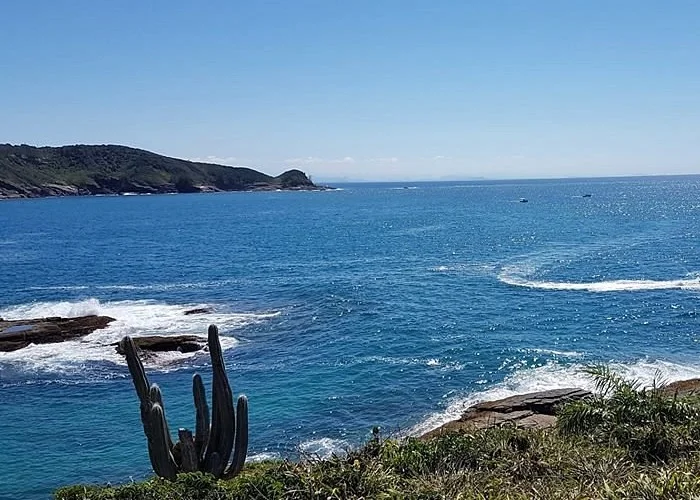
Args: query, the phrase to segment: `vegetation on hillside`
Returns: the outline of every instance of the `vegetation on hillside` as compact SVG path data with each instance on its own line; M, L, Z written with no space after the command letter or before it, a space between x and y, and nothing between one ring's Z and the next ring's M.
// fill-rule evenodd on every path
M195 192L210 190L230 191L267 188L293 189L298 188L314 188L313 182L303 173L297 170L290 170L274 178L252 169L194 162L164 156L143 150L113 145L82 145L55 147L14 146L6 144L0 146L0 197L30 197L64 195L110 194L127 192L146 193Z
M55 496L61 500L94 499L286 499L554 499L667 499L700 498L700 406L697 399L670 396L654 388L641 391L638 384L626 381L604 369L595 369L593 373L602 393L587 400L571 403L562 409L557 428L546 430L524 430L511 427L493 428L469 433L445 435L428 440L372 440L359 450L350 451L346 456L323 460L308 458L298 462L272 461L248 465L241 475L230 481L223 481L198 473L180 475L174 482L157 479L115 487L75 486L60 489Z

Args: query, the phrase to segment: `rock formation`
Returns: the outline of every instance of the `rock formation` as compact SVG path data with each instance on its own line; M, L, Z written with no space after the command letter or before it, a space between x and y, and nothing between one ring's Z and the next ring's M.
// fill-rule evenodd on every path
M700 378L696 378L692 379L678 381L668 384L662 388L663 392L671 396L685 397L688 396L695 396L700 395Z
M53 317L12 321L0 320L0 352L8 352L23 348L31 344L56 343L88 335L96 330L104 328L115 319L107 316L88 315L74 318Z
M591 392L577 388L565 388L518 395L495 401L479 403L468 408L461 417L421 436L426 439L446 433L466 431L507 424L525 428L545 428L553 426L556 422L556 410L560 405L589 396Z
M132 340L138 350L142 352L147 356L148 353L175 351L186 353L198 351L204 348L207 344L206 338L194 335L180 335L178 336L152 336L134 337ZM121 344L117 342L110 345L114 345L118 354L125 355Z
M206 314L211 313L212 309L207 307L204 307L200 308L196 308L184 311L183 315L185 315Z

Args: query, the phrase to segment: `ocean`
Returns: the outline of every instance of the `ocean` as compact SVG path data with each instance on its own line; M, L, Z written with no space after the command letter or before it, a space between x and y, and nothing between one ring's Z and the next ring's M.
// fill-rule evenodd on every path
M218 324L234 394L246 393L250 404L250 460L326 456L364 443L377 425L384 436L418 435L460 415L466 405L534 390L592 385L581 368L601 362L645 383L700 377L700 251L700 176L392 184L346 184L336 191L239 193L37 199L0 201L0 316L6 319L103 314L117 318L113 324L78 341L33 346L0 355L0 418L3 440L3 473L0 479L0 499L46 499L57 486L78 483L124 483L151 475L137 399L124 362L111 345L125 335L205 333L209 324ZM164 355L146 365L149 376L161 386L171 427L195 427L190 378L197 371L210 383L209 359L205 353ZM194 307L212 308L208 314L186 316L183 312Z

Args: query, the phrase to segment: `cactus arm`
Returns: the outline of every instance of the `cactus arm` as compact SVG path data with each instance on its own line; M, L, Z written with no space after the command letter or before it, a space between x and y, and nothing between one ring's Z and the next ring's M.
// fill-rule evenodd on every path
M245 463L247 453L248 441L248 401L246 395L242 395L238 397L237 406L237 415L235 439L233 458L231 464L224 473L224 478L231 478L239 474Z
M212 418L209 440L204 459L204 470L208 472L219 478L227 466L233 449L235 426L235 415L233 406L232 393L226 374L222 351L216 325L210 325L208 332L208 341L213 373ZM216 452L218 456L217 464L214 463L213 456Z
M198 460L201 464L203 460L210 430L210 425L209 408L207 404L205 388L201 377L198 373L193 376L193 393L196 412L196 424L194 442Z
M217 469L221 468L221 462L220 457L217 452L213 452L211 456L211 460L212 468ZM216 476L217 478L221 476Z
M158 476L171 480L175 479L177 474L177 466L171 453L168 444L169 437L167 434L165 419L162 407L156 403L152 407L149 413L150 427L152 432L149 438L149 453L154 470Z
M180 470L183 472L194 472L198 470L198 458L193 437L191 431L184 429L179 429L178 433L179 439L179 443L181 447L181 461Z
M140 415L143 427L144 433L147 439L149 456L153 468L157 475L162 476L162 468L159 461L153 460L156 455L155 451L153 433L153 420L151 414L153 403L150 396L149 382L135 345L133 341L129 336L125 336L121 341L121 346L125 355L129 371L138 397L140 401Z
M149 387L150 385L142 363L138 355L136 347L131 337L125 336L121 341L121 347L125 355L129 371L131 375L134 386L141 403L149 400Z
M156 383L152 383L149 389L149 399L152 404L159 404L164 415L163 423L166 432L168 447L171 451L174 446L165 414L164 405L161 391L159 387Z
M186 429L180 429L178 433L180 439L174 446L165 415L162 394L157 384L150 384L133 340L127 336L122 339L121 343L140 403L141 418L148 445L149 456L153 469L158 476L171 480L175 479L178 473L199 470L210 473L218 478L223 476L229 478L238 474L244 465L248 447L248 402L245 396L239 396L234 412L232 390L227 377L218 331L215 325L210 325L208 333L208 340L213 372L211 418L203 381L197 373L193 378L193 394L196 411L196 436Z

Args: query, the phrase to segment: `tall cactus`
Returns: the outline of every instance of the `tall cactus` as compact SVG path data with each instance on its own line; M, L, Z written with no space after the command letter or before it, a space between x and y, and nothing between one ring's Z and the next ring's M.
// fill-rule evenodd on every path
M196 414L195 436L188 429L179 429L177 442L173 443L166 418L162 394L157 384L150 384L133 340L127 335L121 341L121 346L126 355L127 363L140 403L141 420L148 443L149 456L154 471L158 476L173 480L179 472L189 472L197 470L210 473L218 478L232 478L240 472L245 462L248 443L248 403L245 395L240 395L234 411L232 391L226 373L217 326L211 325L208 330L208 343L213 372L212 387L212 410L211 423L204 385L199 374L193 376L193 395Z

